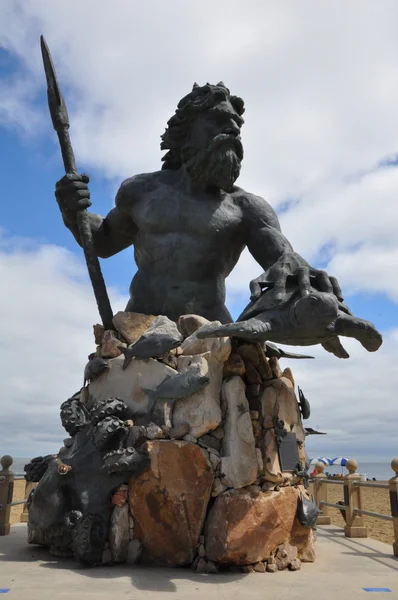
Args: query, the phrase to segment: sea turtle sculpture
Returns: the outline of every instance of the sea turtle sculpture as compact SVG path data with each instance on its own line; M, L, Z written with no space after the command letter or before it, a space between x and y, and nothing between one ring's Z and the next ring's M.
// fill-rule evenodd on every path
M251 301L239 317L237 322L223 325L211 324L204 326L197 334L199 338L230 336L240 338L252 342L262 342L270 341L287 344L303 346L321 344L324 349L332 353L339 358L348 358L349 355L340 342L338 335L356 338L365 349L371 352L377 351L382 342L382 338L371 322L353 316L347 306L330 293L320 292L313 288L305 295L301 295L296 286L291 286L287 291L286 300L279 304L272 289L265 290L258 299Z

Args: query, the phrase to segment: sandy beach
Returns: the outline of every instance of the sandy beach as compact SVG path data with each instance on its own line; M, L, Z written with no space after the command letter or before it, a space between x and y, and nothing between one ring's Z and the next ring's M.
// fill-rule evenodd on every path
M391 513L388 490L363 488L364 509L374 512L390 515ZM387 543L392 544L394 540L392 523L385 521L369 517L364 517L366 526L368 529L368 537ZM339 485L328 484L328 501L335 503L340 500L343 500L343 487ZM15 481L13 501L21 500L24 498L25 482L24 480ZM329 508L332 524L342 527L344 527L344 520L337 510ZM23 505L12 507L11 514L11 524L18 523L23 509Z
M363 498L363 509L369 511L387 515L391 515L391 510L389 496L389 491L384 489L378 489L362 488ZM394 540L392 523L387 521L365 516L364 518L365 524L368 530L368 537L387 543L392 544ZM335 503L343 499L343 485L338 485L328 484L328 502ZM343 518L337 509L329 508L329 513L332 523L340 527L344 527L345 523Z

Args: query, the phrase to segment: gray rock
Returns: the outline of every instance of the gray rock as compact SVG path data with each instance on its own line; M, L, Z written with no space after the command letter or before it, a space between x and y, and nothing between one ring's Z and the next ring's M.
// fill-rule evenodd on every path
M217 468L221 462L221 458L213 453L211 452L209 452L209 459L214 469L218 469Z
M204 558L200 557L197 563L195 570L198 573L205 573L206 571L206 565L207 567L206 561Z
M196 437L200 437L208 432L217 428L221 421L220 395L222 382L223 363L219 361L212 352L207 352L201 355L183 355L178 358L178 369L182 373L192 369L197 370L198 374L208 377L210 381L206 387L190 396L176 400L173 413L173 426L183 422L189 423L190 428L190 433Z
M252 573L254 572L254 568L253 565L244 565L240 567L240 571L243 573Z
M224 436L224 430L222 427L218 427L218 428L211 432L210 431L210 435L214 437L219 440L222 440Z
M210 454L214 454L216 457L220 457L220 452L214 448L209 448L209 452Z
M185 422L182 422L172 427L170 431L170 439L183 439L184 437L185 436L189 434L190 428L189 424Z
M196 336L204 327L208 327L207 323L201 327L182 342L181 346L184 355L198 355L211 352L214 358L216 358L219 362L224 363L228 358L231 352L231 342L229 337L209 338L200 339ZM214 321L213 324L222 324L218 321Z
M164 439L165 436L163 430L159 426L154 423L151 422L146 428L147 438L150 440L160 439Z
M267 564L266 569L266 571L270 573L274 573L278 571L278 568L276 564L272 563L273 564Z
M129 510L128 503L126 503L120 507L116 506L113 510L111 520L109 535L109 542L112 562L121 563L126 561L128 548L130 539L129 530Z
M204 558L205 556L205 548L203 544L200 544L198 548L198 554L199 556Z
M147 413L150 407L150 398L142 389L155 390L166 377L174 376L178 373L166 365L154 359L150 359L146 361L137 360L133 359L125 370L122 369L124 360L123 355L116 358L108 360L108 369L102 376L92 381L89 386L90 405L88 406L89 410L95 402L112 397L120 398L134 412Z
M207 561L206 568L206 573L213 574L218 573L218 569L216 565L213 561Z
M197 439L196 437L190 434L188 434L183 437L183 440L189 442L194 443L196 444L198 440Z
M141 541L137 539L134 539L129 542L127 556L127 563L131 565L135 564L139 559L141 555L142 551L142 546Z
M67 438L63 440L64 446L67 448L71 447L73 445L73 441L72 438Z
M204 535L200 535L199 538L199 542L200 544L204 544L205 543L205 539Z
M264 573L266 572L266 567L264 563L262 562L257 562L253 567L253 568L255 572Z
M213 483L212 492L212 497L217 497L227 489L227 486L223 484L221 480L219 478L215 478Z
M112 557L110 549L108 548L109 549L104 549L102 553L102 563L104 564L108 564L112 562Z
M213 448L219 451L221 447L221 441L218 439L208 434L206 434L197 439L200 446L207 448Z
M229 487L240 488L251 484L258 478L258 471L257 456L248 402L246 398L244 383L240 377L232 377L224 381L222 389L222 397L223 411L226 415L224 429L225 433L222 443L221 471L224 476L222 482Z

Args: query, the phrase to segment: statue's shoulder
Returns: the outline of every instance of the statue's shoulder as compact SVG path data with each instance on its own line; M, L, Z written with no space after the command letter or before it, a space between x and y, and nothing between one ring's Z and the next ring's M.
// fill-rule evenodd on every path
M234 185L232 195L236 204L237 204L241 207L243 215L257 217L268 218L272 220L275 216L275 211L267 201L260 196L256 195Z
M132 205L138 200L145 198L146 195L153 191L161 185L167 183L168 172L162 171L155 171L155 172L140 174L129 178L123 181L117 193L115 201L117 207L121 208Z

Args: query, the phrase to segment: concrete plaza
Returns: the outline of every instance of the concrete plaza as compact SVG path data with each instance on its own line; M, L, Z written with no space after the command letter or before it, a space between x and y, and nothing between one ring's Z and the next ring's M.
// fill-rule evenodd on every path
M10 536L0 537L0 593L10 600L61 600L69 598L79 600L125 599L166 600L170 598L177 600L203 599L208 600L252 600L256 599L290 600L310 598L318 600L355 600L369 595L363 588L389 588L392 592L386 597L398 599L398 559L393 558L392 549L389 545L369 539L352 540L344 537L342 530L332 526L318 527L317 550L317 561L313 564L304 564L299 572L268 573L201 575L193 573L190 569L171 569L143 566L120 566L89 569L81 568L72 560L57 559L50 556L47 550L26 544L26 524L13 526ZM380 598L381 591L370 595Z

